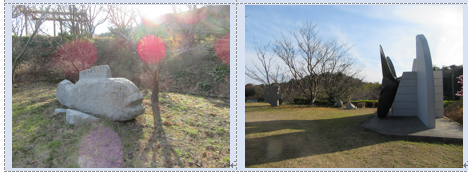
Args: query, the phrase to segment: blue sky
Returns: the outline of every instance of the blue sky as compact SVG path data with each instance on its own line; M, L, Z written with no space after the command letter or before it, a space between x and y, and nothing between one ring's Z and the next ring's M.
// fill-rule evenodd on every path
M463 7L459 5L345 5L337 6L325 5L250 5L245 7L246 20L246 41L245 45L246 51L245 62L247 67L253 67L251 63L259 63L252 45L254 38L258 45L264 45L273 40L273 35L279 36L282 32L287 34L287 30L298 26L304 21L309 21L318 25L319 35L326 39L336 38L353 46L350 53L364 65L364 69L361 74L366 82L381 82L382 77L380 63L379 45L382 45L385 54L391 58L398 76L401 76L403 71L411 71L413 59L416 58L416 35L424 34L428 41L431 52L433 65L438 66L459 65L463 64ZM260 83L246 76L246 83L253 83L258 84ZM283 63L278 57L277 63Z

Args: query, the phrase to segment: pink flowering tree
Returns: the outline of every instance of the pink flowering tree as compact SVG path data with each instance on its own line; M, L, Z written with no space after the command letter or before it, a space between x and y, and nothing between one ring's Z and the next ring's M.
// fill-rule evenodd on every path
M159 101L159 75L161 68L163 62L166 56L166 46L161 38L153 35L147 35L141 38L137 44L137 51L140 58L151 72L152 80L153 82L151 100L151 105L153 113L154 121L154 126L158 128L161 127Z
M459 75L461 76L457 77L460 81L457 82L462 84L462 86L461 91L458 91L456 95L461 97L462 99L463 97L463 75Z

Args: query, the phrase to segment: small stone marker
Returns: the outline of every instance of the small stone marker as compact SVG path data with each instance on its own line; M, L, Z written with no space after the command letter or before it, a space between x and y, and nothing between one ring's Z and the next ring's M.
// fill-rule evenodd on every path
M256 99L248 99L247 102L258 102L258 100Z
M57 108L59 109L55 109L54 115L61 114L65 114L67 109Z
M78 125L87 122L91 122L96 120L100 118L97 118L88 114L80 112L80 111L73 110L71 109L67 109L66 112L66 119L69 124Z
M342 108L343 104L344 103L340 100L336 102L335 107L339 107Z
M357 107L351 103L348 103L345 109L357 109Z
M279 86L271 86L266 89L265 90L263 94L264 101L270 103L272 107L273 106L278 106L279 102L279 99L281 99L281 94L279 94L279 90L280 90Z

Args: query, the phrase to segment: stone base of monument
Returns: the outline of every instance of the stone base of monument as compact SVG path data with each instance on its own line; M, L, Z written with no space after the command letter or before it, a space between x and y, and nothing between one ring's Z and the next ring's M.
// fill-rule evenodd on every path
M416 116L388 116L385 118L379 118L375 115L360 126L364 128L382 135L387 136L394 138L413 141L438 142L457 144L463 145L463 126L448 119L442 118L436 118L435 122L436 126L435 128L429 128Z
M54 115L61 114L65 114L67 109L57 108L59 109L55 109L54 114Z
M66 120L68 123L69 124L75 125L79 125L83 123L92 122L99 119L91 115L74 110L70 109L67 109L66 112Z

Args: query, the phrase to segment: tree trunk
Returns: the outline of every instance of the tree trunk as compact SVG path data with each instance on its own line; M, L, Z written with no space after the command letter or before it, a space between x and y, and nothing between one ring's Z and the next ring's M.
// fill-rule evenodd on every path
M154 122L154 126L156 129L156 133L162 132L162 124L159 107L159 70L157 70L154 72L153 79L153 83L151 99L152 110L153 114Z
M314 106L315 96L313 95L312 94L309 100L309 104L310 106Z

